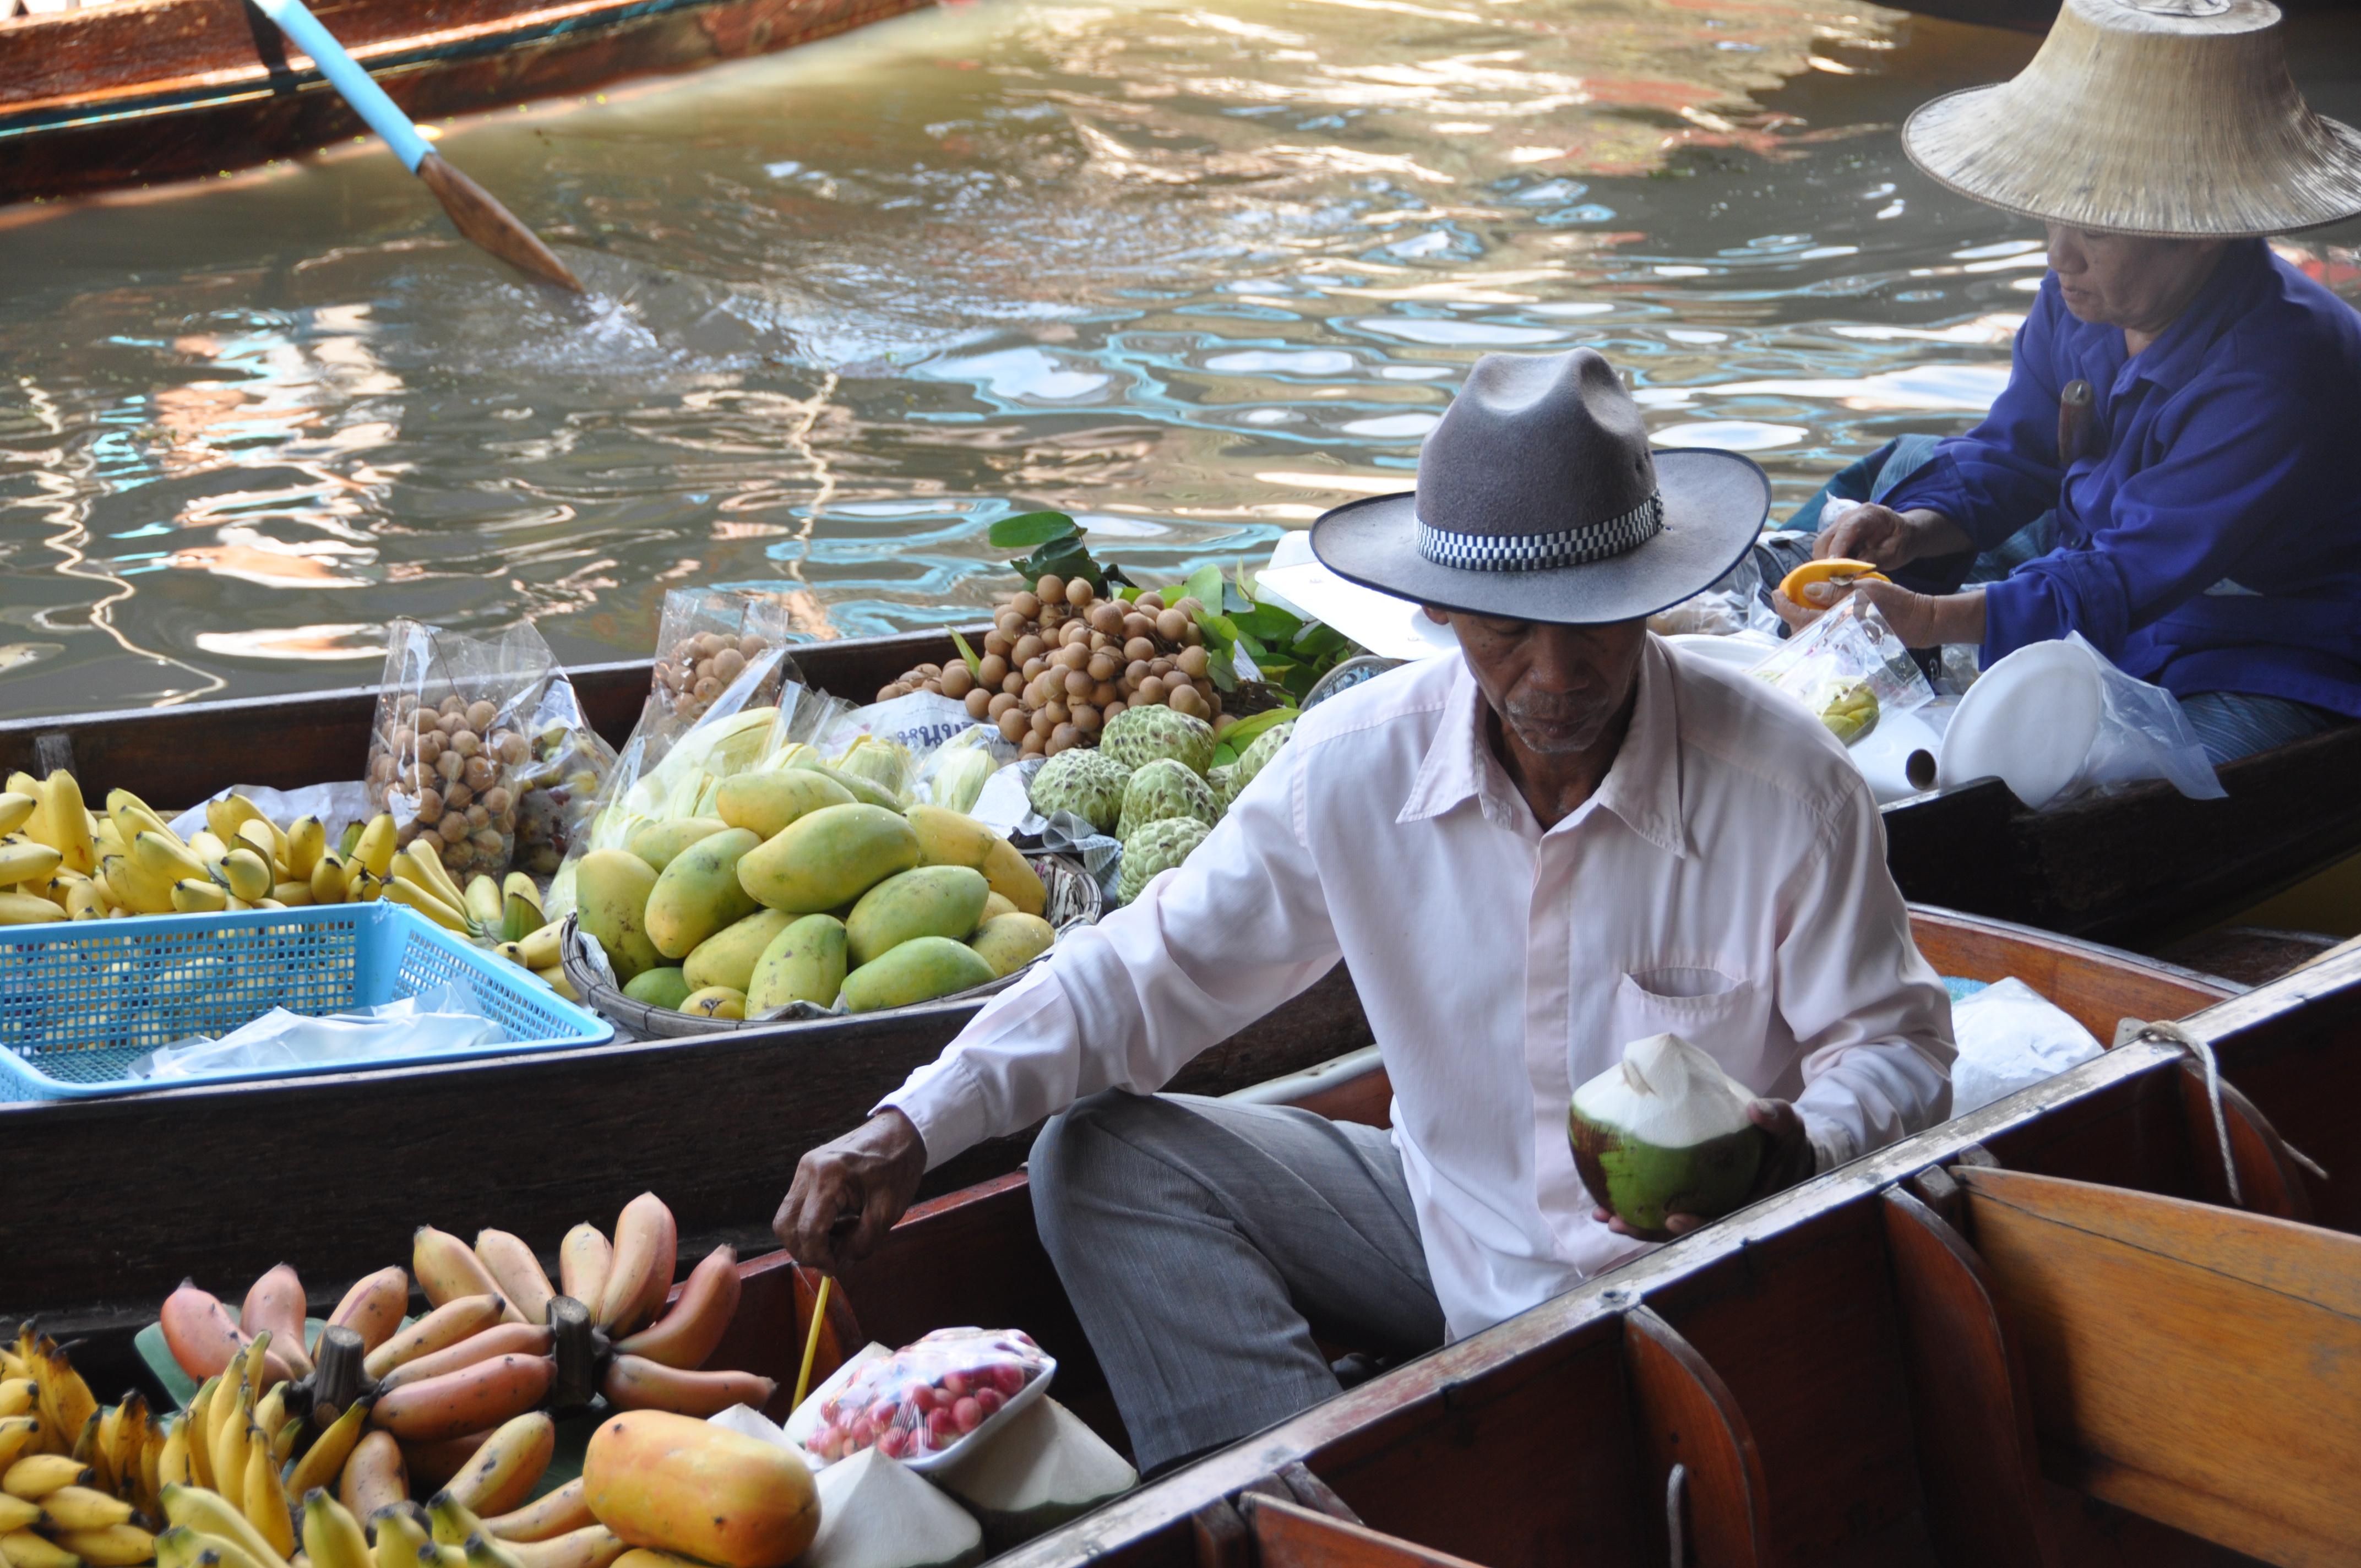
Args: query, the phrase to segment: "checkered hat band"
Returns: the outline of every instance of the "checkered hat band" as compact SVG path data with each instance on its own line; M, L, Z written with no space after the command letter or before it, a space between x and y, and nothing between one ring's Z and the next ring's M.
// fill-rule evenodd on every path
M1590 564L1625 554L1653 538L1663 527L1663 502L1660 492L1627 513L1582 528L1535 534L1471 534L1434 528L1422 521L1417 525L1417 548L1423 558L1435 565L1463 570L1491 572L1515 572L1550 570Z

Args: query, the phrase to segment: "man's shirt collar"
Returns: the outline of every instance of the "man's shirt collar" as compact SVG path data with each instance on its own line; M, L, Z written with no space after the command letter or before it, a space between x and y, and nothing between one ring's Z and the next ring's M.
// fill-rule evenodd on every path
M1560 829L1578 822L1592 807L1611 812L1635 833L1679 859L1688 852L1682 811L1679 723L1672 661L1663 643L1650 634L1642 653L1638 693L1631 720L1614 763L1590 801L1556 825ZM1454 660L1456 666L1444 716L1397 820L1405 824L1441 817L1471 798L1498 827L1537 834L1538 822L1489 744L1487 700L1462 660Z

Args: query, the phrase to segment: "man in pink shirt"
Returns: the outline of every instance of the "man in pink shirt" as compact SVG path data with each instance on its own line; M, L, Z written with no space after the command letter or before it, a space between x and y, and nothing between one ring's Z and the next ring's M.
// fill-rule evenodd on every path
M798 1258L829 1266L875 1247L933 1164L1047 1118L1030 1168L1038 1228L1120 1403L1141 1469L1153 1473L1282 1419L1340 1387L1317 1340L1400 1357L1484 1329L1626 1259L1649 1244L1597 1206L1574 1168L1565 1129L1569 1095L1643 1036L1680 1033L1760 1095L1751 1113L1773 1137L1758 1198L1945 1117L1952 1052L1946 991L1914 948L1871 793L1837 742L1799 704L1651 636L1643 619L1720 578L1753 543L1769 495L1759 468L1721 451L1651 451L1638 409L1601 356L1582 349L1557 357L1483 357L1422 450L1415 493L1357 501L1319 520L1312 543L1329 567L1450 622L1464 650L1370 680L1312 710L1196 852L1096 927L1074 934L847 1136L805 1156L774 1226ZM1341 958L1348 962L1396 1093L1389 1130L1330 1122L1306 1112L1155 1093L1191 1058L1313 983Z

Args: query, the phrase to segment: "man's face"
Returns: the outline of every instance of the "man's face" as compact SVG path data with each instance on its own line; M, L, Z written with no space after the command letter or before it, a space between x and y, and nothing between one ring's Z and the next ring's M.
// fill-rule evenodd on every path
M2202 285L2220 256L2222 242L2155 238L2077 230L2052 224L2048 226L2048 261L2059 278L2063 302L2074 316L2086 323L2143 328L2171 318Z
M1618 717L1633 688L1646 633L1644 620L1569 627L1427 609L1429 617L1455 628L1467 665L1496 714L1523 750L1538 756L1577 754L1596 747Z

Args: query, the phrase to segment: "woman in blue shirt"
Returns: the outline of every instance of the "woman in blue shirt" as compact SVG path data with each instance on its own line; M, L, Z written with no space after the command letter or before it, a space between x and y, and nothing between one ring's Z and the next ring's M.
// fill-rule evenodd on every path
M2157 146L2125 162L2110 194L2104 156L2094 169L1990 168L1994 140L2023 135L2008 101L1962 129L1979 97L2031 88L2030 102L2052 102L2082 60L2050 59L2061 38L2141 83L2143 102L2168 100L2215 137L2272 107L2222 98L2202 107L2155 80L2166 61L2143 50L2162 27L2278 58L2275 11L2250 3L2225 18L2139 15L2120 29L2109 24L2130 0L2071 0L2040 55L2015 82L1937 101L1913 116L1905 142L1923 168L1969 194L2047 219L2050 269L2015 344L2011 381L1982 422L1961 437L1905 437L1840 475L1823 494L1861 502L1797 515L1818 531L1811 554L1872 562L1896 581L1859 585L1907 644L1977 643L1985 666L2019 647L2078 631L2124 670L2174 690L2216 762L2361 716L2361 315L2271 252L2253 230L2315 224L2361 209L2361 159L2344 126L2327 149L2344 183L2330 210L2251 211L2270 167L2247 157L2235 213L2202 210L2221 172L2174 162L2205 153ZM2061 418L2061 400L2077 381L2088 387L2088 412ZM2101 81L2065 96L2113 109ZM1827 608L1775 602L1798 625ZM2099 114L2084 128L2104 149L2110 115ZM2228 27L2247 12L2270 13L2268 28Z

